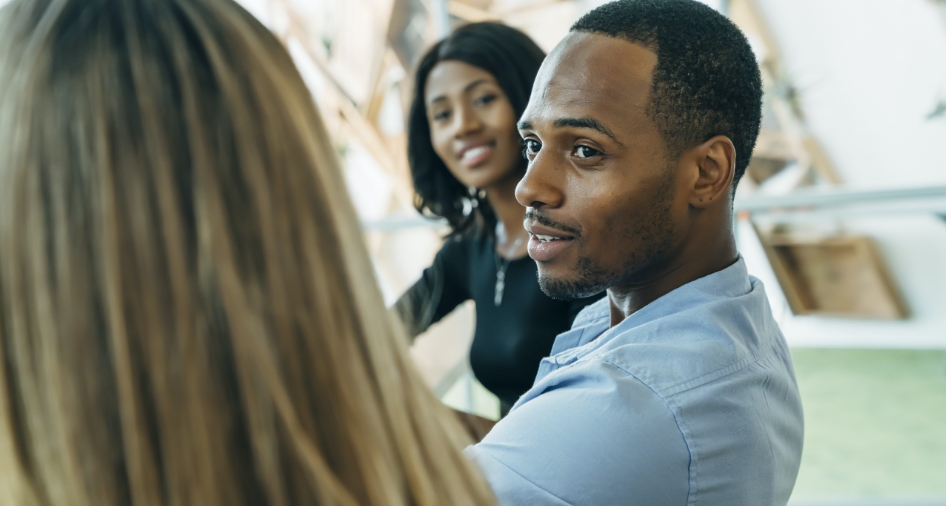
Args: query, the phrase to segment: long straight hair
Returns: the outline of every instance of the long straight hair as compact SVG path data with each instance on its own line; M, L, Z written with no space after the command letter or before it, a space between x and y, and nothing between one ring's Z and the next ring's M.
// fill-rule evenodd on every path
M459 451L469 440L412 368L399 327L385 310L338 163L310 95L282 44L232 0L15 0L0 12L0 315L0 500L3 504L64 506L175 505L380 505L489 504L494 501L483 479Z

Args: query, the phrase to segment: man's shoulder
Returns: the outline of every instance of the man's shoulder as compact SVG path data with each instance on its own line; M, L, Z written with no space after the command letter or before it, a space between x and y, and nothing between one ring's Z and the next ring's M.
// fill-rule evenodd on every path
M559 335L551 356L543 360L534 388L524 396L524 400L541 392L543 383L557 384L565 378L589 373L587 367L612 366L637 379L663 398L718 381L732 381L732 388L740 388L739 375L792 377L791 365L784 339L773 318L761 284L754 280L746 293L667 308L668 304L643 309L615 327L609 325L610 312L608 300L604 299L589 306L576 318L572 331Z
M604 412L625 424L642 417L652 420L665 420L660 427L680 431L689 456L690 495L697 495L712 504L779 504L790 492L801 454L802 410L787 345L770 311L761 283L753 279L748 293L710 299L664 312L641 312L637 319L609 329L601 320L607 313L600 303L590 307L575 331L595 335L581 337L577 344L543 361L544 374L516 406L521 409L551 393L571 409L579 405L600 414ZM634 433L616 437L614 446L622 436L633 446L652 433L635 429ZM716 486L733 477L720 471L725 468L745 479L742 486ZM640 410L649 391L653 397L648 410ZM586 401L593 398L595 406L585 406Z
M689 465L691 458L684 435L667 403L641 382L614 367L596 360L591 360L569 367L563 383L547 383L541 394L521 401L479 444L467 450L467 454L479 464L502 504L625 504L630 497L643 504L685 504L690 487Z
M747 294L710 300L661 313L645 308L614 328L606 329L601 324L610 315L606 299L590 306L577 317L574 328L587 328L602 332L598 336L582 338L583 345L563 352L574 355L575 360L595 358L611 364L633 375L664 396L707 383L749 367L778 348L784 347L784 339L772 315L761 284L754 280Z

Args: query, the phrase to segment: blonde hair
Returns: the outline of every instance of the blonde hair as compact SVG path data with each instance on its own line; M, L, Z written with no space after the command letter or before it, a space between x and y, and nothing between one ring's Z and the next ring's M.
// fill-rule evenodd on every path
M332 146L308 91L284 48L260 23L231 0L17 0L0 11L0 301L0 498L5 504L92 506L302 504L380 505L489 504L494 501L483 479L459 451L469 440L412 369L399 328L385 310Z

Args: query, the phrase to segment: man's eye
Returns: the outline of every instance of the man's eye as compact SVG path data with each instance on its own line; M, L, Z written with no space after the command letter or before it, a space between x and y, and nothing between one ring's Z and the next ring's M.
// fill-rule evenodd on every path
M527 158L533 156L537 154L541 148L541 144L539 142L532 139L526 139L523 144L523 155Z
M602 153L596 150L586 146L578 146L576 149L576 155L580 158L590 158L598 156Z

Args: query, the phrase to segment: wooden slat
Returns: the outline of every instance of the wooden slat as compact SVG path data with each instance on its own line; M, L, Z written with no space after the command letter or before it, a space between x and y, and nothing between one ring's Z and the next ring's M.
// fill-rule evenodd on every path
M304 28L303 20L285 0L277 0L286 10L289 22L283 36L285 40L294 39L299 42L309 56L341 99L336 101L337 112L350 128L353 134L384 170L390 175L395 186L394 194L395 200L409 206L413 198L413 189L407 176L406 160L400 160L389 148L383 136L374 123L366 119L358 108L352 96L346 92L345 88L337 79L321 52L314 48L310 38ZM331 112L323 110L323 114Z
M818 238L798 238L789 236L765 234L755 227L757 233L792 312L797 315L817 315L854 318L887 319L901 319L907 317L908 311L893 282L891 277L874 244L869 238L861 236Z

